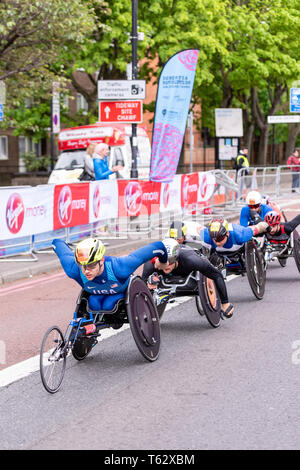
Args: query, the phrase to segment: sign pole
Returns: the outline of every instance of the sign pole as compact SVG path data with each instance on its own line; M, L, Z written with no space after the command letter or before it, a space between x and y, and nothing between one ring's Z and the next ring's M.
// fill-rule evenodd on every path
M137 70L138 63L137 58L137 51L138 39L137 28L138 0L132 0L132 60L132 79L136 80L138 75ZM132 134L131 141L132 155L131 178L138 178L137 161L138 150L137 145L137 124L132 124Z

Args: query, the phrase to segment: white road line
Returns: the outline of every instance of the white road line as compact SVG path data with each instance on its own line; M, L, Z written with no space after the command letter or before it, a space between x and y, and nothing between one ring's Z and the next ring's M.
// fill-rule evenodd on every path
M19 380L28 376L33 373L38 371L40 367L39 363L40 359L40 354L16 364L8 367L0 371L0 388L8 385ZM101 335L98 339L98 342L102 341L120 333L131 327L127 324L118 330L109 329L101 331ZM166 311L170 310L185 302L189 301L193 297L181 297L176 299L175 298L175 302L167 305ZM231 275L227 277L226 282L228 282L240 276L238 275Z

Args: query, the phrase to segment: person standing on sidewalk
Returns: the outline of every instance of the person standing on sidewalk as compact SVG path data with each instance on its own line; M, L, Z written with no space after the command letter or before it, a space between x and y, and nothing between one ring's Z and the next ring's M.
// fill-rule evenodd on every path
M292 172L292 192L299 192L300 182L300 164L299 153L297 149L295 149L292 155L288 157L287 162L287 164Z

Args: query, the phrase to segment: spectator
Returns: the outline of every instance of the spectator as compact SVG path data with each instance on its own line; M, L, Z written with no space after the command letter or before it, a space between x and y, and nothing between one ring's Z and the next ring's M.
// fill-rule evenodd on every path
M242 177L244 177L244 181L247 188L251 186L251 179L247 177L250 173L249 168L249 162L247 157L248 153L248 149L244 147L243 148L239 150L237 157L236 156L235 169L238 171L242 169L244 169L240 172Z
M106 143L101 143L96 145L93 155L93 159L95 175L96 180L108 179L109 175L122 169L123 167L119 165L114 166L111 170L109 167L108 160L109 147Z
M292 155L288 157L287 162L287 164L292 172L292 192L299 192L300 180L300 163L299 154L298 150L295 149Z
M86 153L84 157L84 168L79 178L80 181L88 181L95 180L95 176L93 158L93 153L95 148L97 144L95 143L91 143L88 147Z

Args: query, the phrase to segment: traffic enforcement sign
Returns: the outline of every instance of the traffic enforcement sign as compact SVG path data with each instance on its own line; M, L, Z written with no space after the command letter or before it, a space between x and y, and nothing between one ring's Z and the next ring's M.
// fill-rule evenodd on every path
M291 88L290 91L290 112L295 112L299 113L300 111L300 88Z
M120 100L145 99L146 84L145 80L98 80L98 100Z
M99 121L103 123L141 123L143 120L142 105L142 101L99 101Z

